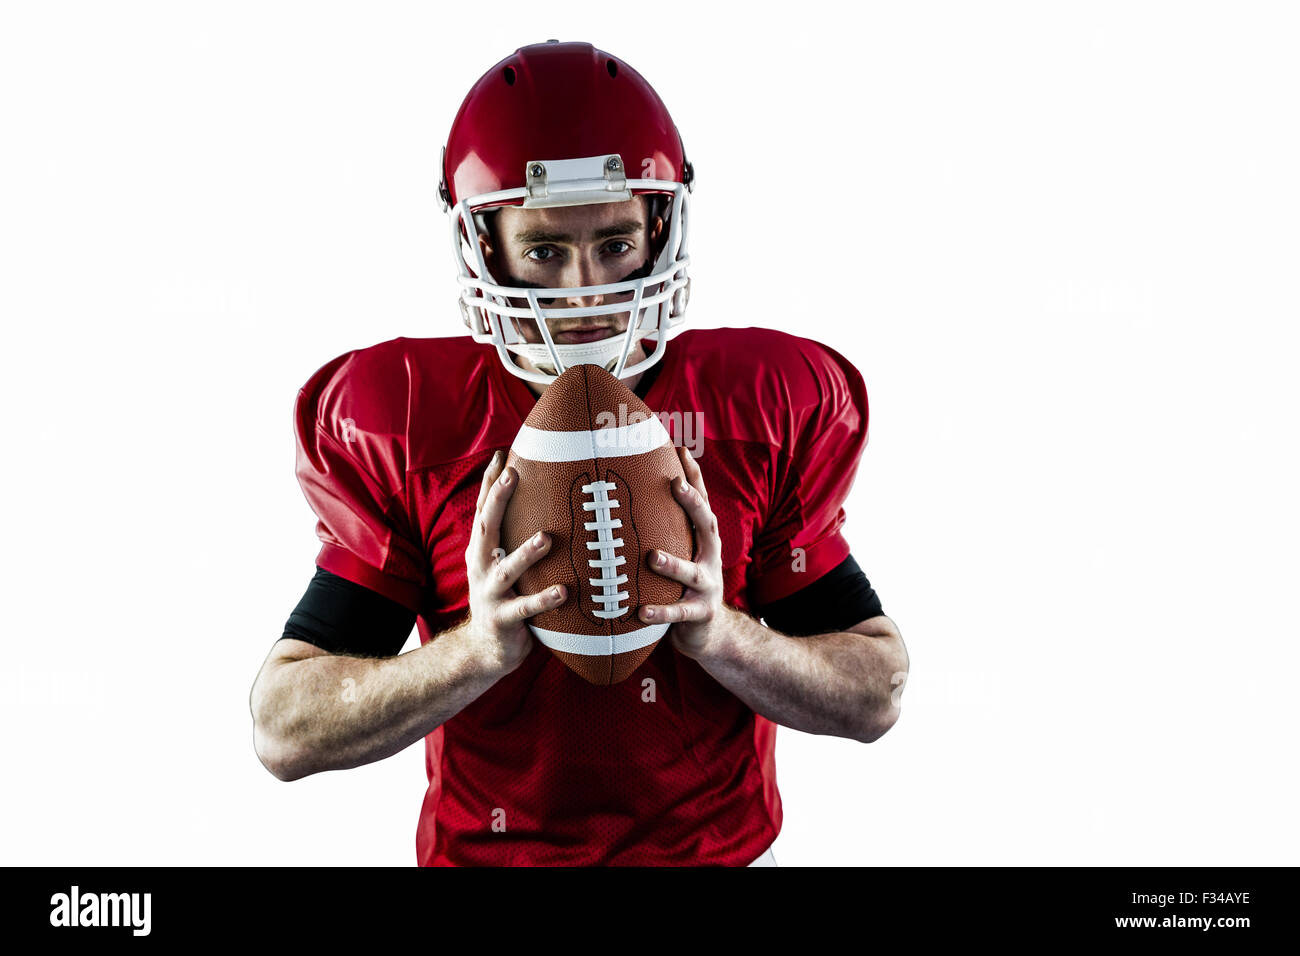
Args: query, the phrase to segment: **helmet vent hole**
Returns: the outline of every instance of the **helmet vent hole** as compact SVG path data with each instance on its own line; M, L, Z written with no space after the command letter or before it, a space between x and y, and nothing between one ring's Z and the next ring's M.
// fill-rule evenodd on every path
M504 78L507 85L513 86L516 79L516 73L513 67L506 66L503 72Z
M617 77L618 68L617 63L612 59L607 59L606 64L606 68L611 78Z

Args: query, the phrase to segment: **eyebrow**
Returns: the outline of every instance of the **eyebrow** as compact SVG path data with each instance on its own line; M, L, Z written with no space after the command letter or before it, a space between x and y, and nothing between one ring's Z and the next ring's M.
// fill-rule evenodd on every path
M572 242L574 237L570 234L550 232L538 229L522 231L515 235L515 240L521 244L544 243L565 243ZM645 228L642 221L635 219L629 219L595 230L592 236L597 240L620 235L626 235L638 233Z

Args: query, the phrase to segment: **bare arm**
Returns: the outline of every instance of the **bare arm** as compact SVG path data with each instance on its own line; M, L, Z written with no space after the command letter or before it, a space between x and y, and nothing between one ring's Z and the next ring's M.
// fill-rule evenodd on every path
M264 766L280 780L291 780L322 771L354 767L385 758L425 736L468 705L509 670L499 661L488 660L470 637L467 624L447 632L415 651L389 658L363 658L332 654L297 639L278 640L258 675L250 697L256 751Z
M330 654L308 643L289 638L278 641L260 670L250 694L255 752L270 772L284 781L327 770L350 768L388 757L436 729L522 663L532 649L533 639L524 622L535 614L561 605L566 597L563 586L521 597L512 588L520 573L550 550L550 538L540 534L499 560L499 528L506 504L518 481L513 469L502 470L504 456L498 453L484 475L466 556L470 617L464 624L444 632L417 650L384 659Z
M884 615L866 620L847 631L804 637L788 637L724 605L714 640L694 658L709 673L756 712L780 724L809 733L834 735L871 743L880 738L899 719L899 699L910 661L894 621Z

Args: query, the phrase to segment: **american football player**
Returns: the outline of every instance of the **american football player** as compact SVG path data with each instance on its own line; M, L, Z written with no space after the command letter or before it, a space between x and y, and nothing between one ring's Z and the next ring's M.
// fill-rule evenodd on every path
M322 541L315 575L259 673L251 697L256 753L283 781L380 760L423 738L428 785L415 836L420 865L767 865L783 819L774 765L776 725L871 743L893 726L909 660L903 642L841 534L845 501L867 438L868 408L863 378L844 357L812 340L764 329L680 330L689 296L688 226L694 175L677 129L654 89L626 63L585 43L548 42L521 48L488 71L470 91L454 120L443 155L441 183L468 337L397 339L341 355L317 371L299 392L295 410L298 476ZM508 555L500 546L501 520L518 478L504 454L538 396L569 366L599 364L620 378L670 425L687 480L672 491L695 526L696 554L654 554L651 569L686 586L680 602L641 608L641 619L673 626L632 678L608 687L587 684L532 638L526 620L569 599L562 586L527 595L514 588L520 574L551 547L542 533ZM400 654L414 624L422 646Z

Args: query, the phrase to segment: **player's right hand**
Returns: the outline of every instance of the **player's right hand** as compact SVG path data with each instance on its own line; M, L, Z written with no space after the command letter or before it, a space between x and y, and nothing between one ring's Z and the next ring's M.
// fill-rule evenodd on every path
M470 612L469 630L475 651L482 655L488 666L501 668L503 674L514 670L532 650L533 638L526 624L529 618L563 604L566 597L564 585L556 585L536 594L522 596L513 588L521 573L546 554L551 546L551 537L540 531L506 556L500 542L501 525L506 506L518 483L518 473L512 468L505 468L506 453L498 451L490 462L482 480L466 557Z

